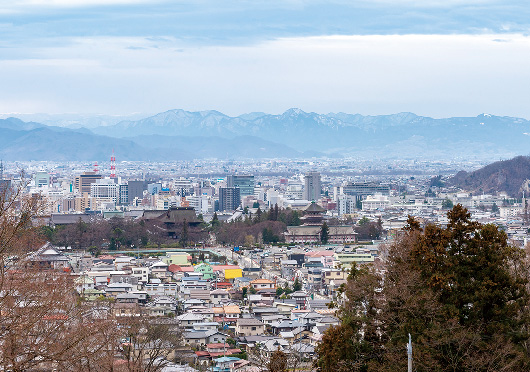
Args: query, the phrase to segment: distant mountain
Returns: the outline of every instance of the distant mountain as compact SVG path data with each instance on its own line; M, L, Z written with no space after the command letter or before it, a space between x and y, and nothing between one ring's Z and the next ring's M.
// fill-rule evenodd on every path
M125 120L137 120L145 117L147 115L136 113L137 114L119 115L85 114L56 114L34 113L27 113L25 114L0 114L0 119L5 119L9 118L13 119L13 116L26 122L31 122L42 123L39 125L73 128L73 129L85 127L86 128L92 128L113 125Z
M135 121L123 121L115 125L94 128L95 133L117 137L130 137L151 135L178 136L213 136L225 138L234 138L240 136L251 136L286 145L300 152L315 151L331 154L374 156L383 157L439 157L448 158L472 156L482 158L506 157L521 154L527 154L530 148L530 122L525 119L495 116L484 114L474 117L460 117L440 119L418 116L411 113L402 113L390 115L366 116L357 114L331 113L326 115L306 112L292 108L280 115L254 113L233 117L228 116L217 111L190 112L182 110L171 110L150 117Z
M509 160L500 161L490 164L478 170L471 172L462 171L456 174L450 181L451 184L474 193L480 193L495 194L502 191L513 197L522 195L523 186L530 178L530 157L524 156L519 156Z
M108 154L112 148L122 144L124 159L150 160L163 159L170 160L203 157L227 158L298 157L329 156L375 158L419 158L432 160L460 158L490 159L507 158L528 154L530 149L530 122L524 119L483 114L473 117L459 117L440 119L419 116L412 113L372 116L342 113L319 114L292 108L279 115L274 115L258 112L232 117L217 111L206 111L192 112L176 109L138 120L124 120L114 124L101 116L92 119L86 115L80 118L64 116L64 120L71 120L70 127L47 126L36 122L25 122L15 118L0 119L0 137L5 130L4 138L0 138L0 157L4 153L13 156L29 156L62 154L67 143L81 145L87 141L91 144L82 148L73 146L70 153L85 159L93 151ZM48 129L56 134L48 140L62 142L63 146L41 149L45 152L35 152L42 142L31 130ZM12 144L13 139L23 134L11 132L27 132L28 136L20 146ZM89 128L73 128L82 123L97 126ZM81 140L80 134L86 136L86 141ZM98 159L95 154L87 159Z
M108 159L113 148L120 155L121 160L152 160L157 161L164 160L164 154L153 152L131 141L68 130L56 130L51 127L43 127L25 131L16 131L8 129L0 129L0 159L18 161L37 160L67 161ZM191 159L190 154L178 154L186 159Z
M303 154L287 146L251 136L241 136L231 139L216 137L157 136L139 136L132 138L116 138L107 136L97 135L84 128L77 130L66 128L47 126L36 123L26 123L18 119L0 119L0 158L6 160L42 160L65 161L92 160L107 160L113 148L119 160L144 160L151 161L190 160L196 158L274 158L281 157L285 158L302 157ZM312 153L311 156L318 156L322 154Z
M251 136L240 136L230 139L212 136L213 137L199 136L192 137L184 136L173 136L148 135L127 138L138 144L152 148L177 148L189 154L193 154L194 158L265 158L270 157L293 158L300 158L308 154L303 154L287 146ZM322 154L316 153L312 153L308 156L321 156Z

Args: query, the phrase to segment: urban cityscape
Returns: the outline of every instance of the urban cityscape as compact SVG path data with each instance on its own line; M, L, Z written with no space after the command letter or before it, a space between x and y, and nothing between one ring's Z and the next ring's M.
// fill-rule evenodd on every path
M28 198L35 204L19 204L15 209L32 213L31 226L25 234L36 235L40 245L23 260L24 266L66 273L85 310L105 312L104 321L128 319L128 327L166 327L172 336L158 346L154 358L138 335L132 353L126 346L132 336L119 338L114 354L105 356L135 369L152 359L153 370L182 370L245 371L273 370L274 353L280 351L285 357L285 369L312 370L318 366L319 354L318 348L327 329L341 325L341 307L349 303L344 293L352 271L364 266L379 267L388 259L389 247L399 242L413 215L420 227L451 225L449 212L456 205L466 208L473 223L496 226L516 249L526 248L530 227L527 208L528 181L514 195L508 191L492 193L463 188L457 184L455 174L464 167L473 175L487 169L478 161L456 161L423 162L416 160L371 161L351 159L190 161L165 163L119 161L119 155L112 151L107 162L0 162L0 180L5 204ZM29 358L20 362L24 369L46 368L85 369L93 360L74 357L82 367L74 367L63 362L44 362ZM8 278L18 261L5 261ZM147 324L131 324L131 320L148 320ZM57 315L57 309L51 308L46 316ZM3 211L4 224L9 213ZM516 159L498 163L508 164Z
M330 1L322 0L5 0L0 2L0 365L0 372L530 372L530 70L530 6L519 0Z

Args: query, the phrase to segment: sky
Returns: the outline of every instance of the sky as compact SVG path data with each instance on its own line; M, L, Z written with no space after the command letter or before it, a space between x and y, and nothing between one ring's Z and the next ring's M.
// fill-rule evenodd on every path
M482 113L530 118L530 8L524 1L480 0L338 0L334 1L300 0L284 1L266 0L1 0L0 5L0 113L84 113L122 115L137 113L151 114L177 108L193 111L216 110L232 116L255 111L277 114L295 106L311 113L343 112L371 115L409 112L432 117L475 116Z

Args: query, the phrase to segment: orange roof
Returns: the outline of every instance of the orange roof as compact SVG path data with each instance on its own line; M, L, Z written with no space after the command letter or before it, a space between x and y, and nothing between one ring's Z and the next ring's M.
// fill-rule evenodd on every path
M256 279L250 282L252 284L274 284L274 281L273 281L266 279Z
M224 313L224 309L221 307L214 307L213 310L214 314L222 314Z
M224 306L224 313L227 314L240 314L241 312L239 306L235 305L231 305L227 306Z
M217 288L224 287L232 287L232 284L228 282L219 282L217 283L216 284Z

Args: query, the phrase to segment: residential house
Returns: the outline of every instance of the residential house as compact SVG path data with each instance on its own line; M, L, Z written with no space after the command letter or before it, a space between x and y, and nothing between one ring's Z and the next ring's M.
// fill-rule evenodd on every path
M252 281L251 280L250 284L255 290L266 289L276 289L276 285L275 282L267 279L257 279Z
M265 324L258 320L253 318L239 318L236 322L235 332L237 336L247 336L260 335L264 333L265 329Z
M210 302L215 305L224 303L230 300L229 292L225 290L219 289L215 290L210 292Z

